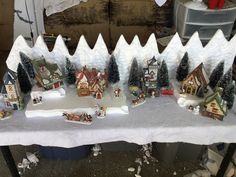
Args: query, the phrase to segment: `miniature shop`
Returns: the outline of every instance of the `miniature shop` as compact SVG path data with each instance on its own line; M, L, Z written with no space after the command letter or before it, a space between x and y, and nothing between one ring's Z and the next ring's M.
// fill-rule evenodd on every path
M130 176L141 177L145 176L224 177L236 176L236 155L234 155L236 139L234 132L236 128L235 78L236 46L236 0L149 0L145 1L87 0L66 1L62 0L41 0L37 1L21 0L13 3L14 13L12 42L5 57L0 90L0 147L13 177L26 176L37 176L37 170L41 168L40 174L50 175L41 166L50 165L46 168L57 168L39 158L68 160L68 164L60 165L61 169L51 175L57 176L78 175L80 170L82 176ZM9 147L10 145L25 146L22 158L16 166ZM79 160L83 158L87 160L78 162L80 167L73 165L70 160ZM84 165L90 169L94 164L94 170L80 169ZM35 149L35 153L25 151L30 148ZM0 160L0 171L4 168ZM0 8L6 4L0 2ZM105 170L101 164L107 164Z

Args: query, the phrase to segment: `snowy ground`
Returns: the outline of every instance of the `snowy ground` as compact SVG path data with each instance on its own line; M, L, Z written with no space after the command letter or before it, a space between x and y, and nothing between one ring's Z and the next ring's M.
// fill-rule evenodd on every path
M116 98L113 93L112 88L108 88L104 93L103 97L100 101L96 99L91 96L81 97L78 96L75 88L68 88L70 87L66 88L66 94L64 97L52 98L47 98L43 99L43 104L33 105L32 100L30 100L27 106L26 111L25 113L27 118L38 117L42 117L61 116L63 112L67 111L68 112L86 112L90 114L94 114L95 110L95 105L98 104L107 107L107 114L128 114L128 107L126 101L126 96L122 93L121 92L120 97Z

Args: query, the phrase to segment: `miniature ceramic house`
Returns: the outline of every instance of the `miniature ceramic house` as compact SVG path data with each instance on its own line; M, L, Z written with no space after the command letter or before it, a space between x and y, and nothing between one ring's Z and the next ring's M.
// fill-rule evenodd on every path
M10 70L8 70L5 74L3 78L4 86L3 86L1 91L4 97L4 100L6 107L7 108L15 110L20 110L24 108L23 96L21 92L19 82L16 73Z
M45 62L47 61L44 59L40 59L42 60L33 60L33 65L35 69L36 76L36 80L37 80L39 84L47 90L53 89L61 87L62 84L63 86L63 77L62 73L59 68L57 64Z
M197 95L201 88L202 89L206 89L209 82L209 80L204 69L203 64L202 62L198 67L197 67L190 73L188 75L184 81L183 80L182 87L181 86L183 93L184 93L192 95Z
M144 80L145 92L149 95L151 96L155 91L155 95L157 91L157 73L160 66L160 64L155 58L154 56L153 58L147 61L147 67L142 69L144 70ZM142 89L143 91L143 88Z
M201 106L201 112L203 116L211 117L212 118L216 119L223 120L224 116L228 115L227 114L227 102L221 98L221 92L223 91L218 89L215 93L212 94L207 97L206 98L204 102Z
M94 95L97 99L101 99L102 98L102 94L105 89L107 85L107 74L105 70L103 74L94 68L91 70L87 69L86 66L84 68L76 73L76 82L77 92L79 96L85 96Z

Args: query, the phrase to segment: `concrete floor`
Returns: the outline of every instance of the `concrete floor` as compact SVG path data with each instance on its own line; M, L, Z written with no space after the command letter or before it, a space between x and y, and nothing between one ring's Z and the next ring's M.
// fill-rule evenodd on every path
M40 158L39 166L34 167L30 170L27 169L25 173L23 173L22 177L134 177L135 172L128 172L127 168L132 167L136 168L137 164L134 162L136 158L141 155L135 150L123 151L113 151L103 150L101 155L94 157L92 154L88 157L84 159L80 160L49 160L44 158ZM199 168L199 161L187 162L179 161L168 167L164 163L160 162L154 162L149 164L151 165L144 164L142 168L141 175L143 177L169 177L173 176L178 177L182 177L186 174L190 173ZM25 151L33 152L37 151L36 146L29 146L25 147L21 146L12 146L11 150L16 162L17 163L21 162L22 158L25 157ZM0 177L10 177L9 171L1 154L0 155ZM176 171L177 175L172 175ZM158 169L158 172L155 171Z

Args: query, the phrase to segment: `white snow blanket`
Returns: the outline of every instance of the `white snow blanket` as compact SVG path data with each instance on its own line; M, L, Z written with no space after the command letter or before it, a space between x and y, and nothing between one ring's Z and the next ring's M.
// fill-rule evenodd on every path
M129 115L121 115L117 114L109 115L104 119L94 119L93 125L82 125L65 122L62 117L51 117L47 119L41 119L40 117L33 119L27 119L24 114L24 112L15 112L11 119L0 121L0 146L5 145L17 145L15 144L27 145L36 144L46 146L75 147L81 145L120 141L125 141L140 144L146 144L152 142L184 142L198 144L210 144L219 142L232 143L236 143L236 136L235 132L236 128L236 105L233 109L223 121L219 121L193 114L178 106L174 97L162 97L155 99L147 99L146 103L139 107L133 108L129 108L130 112Z
M87 0L44 0L44 5L43 3L45 10L46 8L46 15L48 16L55 13L61 12L67 9L76 5L80 4L80 2L87 2Z
M133 59L136 58L140 65L145 65L148 59L150 59L154 56L160 60L165 60L168 68L168 72L170 79L175 78L177 66L178 66L185 52L187 51L189 56L190 72L201 63L203 63L208 75L208 77L219 62L224 61L224 73L228 71L232 66L236 53L236 35L228 42L222 31L219 29L204 48L197 32L195 32L184 47L178 34L178 33L175 34L165 49L162 53L159 52L157 42L154 34L151 34L146 44L142 46L137 35L134 38L130 45L128 44L123 35L121 35L113 52L119 69L120 79L120 83L126 83L129 77L129 71ZM84 36L81 36L74 54L70 55L61 35L58 36L54 47L53 52L49 52L47 47L41 35L38 37L35 44L32 48L28 46L24 38L20 36L15 40L6 62L8 68L16 72L18 64L22 61L20 61L19 51L23 52L32 59L44 56L48 62L56 63L61 67L62 71L64 70L66 58L68 58L79 69L85 65L90 68L93 67L102 70L107 67L108 61L109 63L110 54L101 34L100 33L93 48L90 48Z

